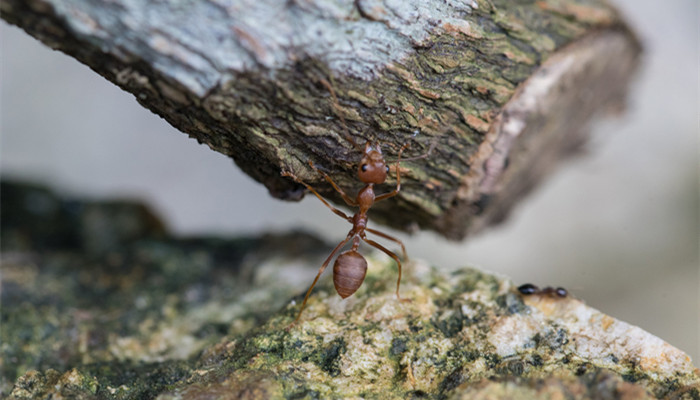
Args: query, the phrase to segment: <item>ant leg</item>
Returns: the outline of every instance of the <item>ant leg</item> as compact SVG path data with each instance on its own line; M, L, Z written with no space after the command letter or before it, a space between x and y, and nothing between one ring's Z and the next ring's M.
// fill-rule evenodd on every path
M422 159L429 157L432 152L435 148L437 145L438 139L436 136L431 142L431 144L427 152L419 156L416 156L408 158L404 158L403 161L410 161Z
M408 260L408 259L405 247L401 240L384 233L380 231L369 228L365 228L365 230L369 232L384 238L388 240L390 240L400 245L402 250L404 260Z
M411 299L403 299L399 294L399 289L401 280L402 272L402 266L399 257L395 254L378 243L369 239L362 237L363 240L368 244L380 250L388 255L395 260L398 266L398 278L397 282L396 295L398 299L402 302L409 302Z
M340 120L347 140L349 141L356 147L357 145L353 138L349 134L345 120L342 114L340 106L337 97L333 88L333 85L326 80L321 77L320 83L324 85L329 92L333 100L333 107ZM332 76L331 79L332 82Z
M292 178L294 181L303 185L310 191L327 207L334 213L347 221L352 222L352 218L347 215L342 211L334 207L327 202L314 188L302 181L292 173L288 171L283 170L280 175Z
M288 329L299 321L308 299L315 285L326 268L332 259L339 250L351 239L353 235L349 234L343 241L336 246L329 256L324 262L320 268L313 282L307 292L304 299L299 312L295 320L289 325Z
M397 177L397 186L395 190L391 192L375 197L375 202L397 195L400 190L400 169L399 164L401 161L401 157L403 150L409 146L409 144L405 144L399 151L398 158L395 166ZM437 139L432 142L428 152L420 156L412 157L404 160L404 161L411 160L416 160L426 158L430 155L436 146L437 142Z
M400 174L400 168L401 156L405 148L407 148L409 144L406 144L400 148L398 155L398 158L396 164L397 187L391 192L380 195L375 198L375 202L383 200L397 195L401 189Z
M319 169L314 165L312 161L309 161L309 165L316 171L323 176L342 197L347 204L352 207L358 206L357 202L349 196L338 186L336 184L327 174Z

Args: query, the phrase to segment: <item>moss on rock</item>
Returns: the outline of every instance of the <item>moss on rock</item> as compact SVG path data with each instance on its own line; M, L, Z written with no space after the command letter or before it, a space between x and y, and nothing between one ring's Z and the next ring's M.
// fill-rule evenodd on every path
M43 247L26 240L4 241L8 238L37 238L30 216L3 221L2 330L2 394L17 399L70 398L130 399L154 398L164 399L441 398L573 398L700 398L700 376L685 354L652 335L591 308L573 296L521 295L507 279L469 268L447 273L420 262L407 262L400 292L410 302L399 302L394 294L396 267L390 258L370 253L367 281L354 295L344 300L335 294L329 278L320 280L299 323L290 327L299 307L294 275L306 285L329 248L311 237L297 234L236 239L177 239L160 230L138 229L140 236L122 235L117 221L132 220L105 212L99 225L113 232L109 240L116 248L79 241ZM76 213L64 229L83 229L83 214ZM8 207L3 196L3 215L30 211ZM34 191L38 189L16 186L12 190ZM99 202L83 209L101 209ZM42 192L58 204L65 202ZM15 249L7 243L21 243Z

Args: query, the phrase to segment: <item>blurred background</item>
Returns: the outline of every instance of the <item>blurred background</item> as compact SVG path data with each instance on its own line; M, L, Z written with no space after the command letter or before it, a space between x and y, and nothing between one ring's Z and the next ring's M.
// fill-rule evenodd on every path
M392 232L405 241L410 255L446 268L473 266L508 276L517 283L563 286L595 308L647 330L688 353L700 365L699 167L698 160L700 123L699 2L695 0L674 0L661 3L645 0L617 0L617 4L645 45L644 62L630 94L628 111L619 118L596 121L587 153L567 162L517 207L507 222L461 243L447 243L432 233L420 233L413 236ZM217 234L229 236L252 235L301 227L333 243L342 240L349 227L310 195L300 203L286 203L270 198L265 188L241 173L231 160L200 145L136 103L135 99L69 57L47 48L14 27L2 22L0 26L1 43L0 108L0 172L3 177L44 183L63 194L93 198L132 198L145 200L178 235Z

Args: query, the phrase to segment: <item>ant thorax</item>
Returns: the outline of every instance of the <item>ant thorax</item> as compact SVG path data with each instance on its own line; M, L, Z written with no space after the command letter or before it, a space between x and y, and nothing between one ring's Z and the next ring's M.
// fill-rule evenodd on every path
M374 203L375 199L375 195L372 183L368 184L359 191L356 200L359 206L361 214L365 214Z

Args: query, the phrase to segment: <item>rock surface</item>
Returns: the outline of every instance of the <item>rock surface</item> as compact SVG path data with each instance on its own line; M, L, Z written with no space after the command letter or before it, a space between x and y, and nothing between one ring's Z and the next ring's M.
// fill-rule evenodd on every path
M58 198L45 189L14 184L2 184L2 395L15 399L72 398L138 399L329 398L583 399L594 398L649 399L700 399L700 375L686 354L646 332L594 310L575 297L538 294L523 296L506 278L467 268L447 274L422 262L407 262L400 293L411 302L398 302L394 293L396 270L392 260L371 253L366 281L356 294L342 301L326 275L312 296L300 322L289 329L303 294L298 288L309 283L319 262L330 248L310 236L298 233L257 238L174 239L146 208L134 203L67 201Z

